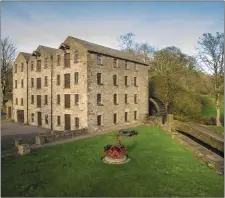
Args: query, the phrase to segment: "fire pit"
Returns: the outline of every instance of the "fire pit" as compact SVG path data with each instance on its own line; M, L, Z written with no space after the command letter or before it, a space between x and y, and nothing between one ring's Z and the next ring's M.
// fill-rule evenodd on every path
M105 163L114 164L122 164L126 163L130 161L130 159L128 156L127 152L127 148L121 143L122 139L122 137L131 137L138 134L138 132L134 130L120 130L116 135L117 144L113 145L109 144L105 146L103 151L105 155L102 157L102 161Z

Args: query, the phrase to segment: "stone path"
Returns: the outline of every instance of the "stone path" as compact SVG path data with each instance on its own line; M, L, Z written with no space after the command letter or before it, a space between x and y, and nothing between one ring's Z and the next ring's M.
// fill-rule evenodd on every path
M1 150L4 151L9 150L14 148L15 146L14 142L18 139L22 139L28 142L33 143L35 142L35 136L44 133L45 133L49 130L40 127L32 126L16 123L8 121L4 121L2 122L1 123Z

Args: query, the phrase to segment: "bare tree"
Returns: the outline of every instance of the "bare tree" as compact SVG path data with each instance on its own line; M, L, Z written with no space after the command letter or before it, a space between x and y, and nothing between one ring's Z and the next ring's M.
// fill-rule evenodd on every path
M151 58L152 60L155 49L147 43L138 43L134 41L133 37L136 36L131 32L126 34L125 35L121 35L119 40L120 44L120 46L121 50L132 53L133 54L140 58L140 60L141 60L148 64Z
M121 35L120 38L120 48L125 51L129 52L134 53L135 49L134 51L135 45L135 41L134 43L133 37L135 36L134 34L130 32L131 33L124 34L126 35Z
M152 59L153 59L154 51L155 51L154 48L147 43L143 43L139 44L137 42L136 46L136 50L137 54L145 63L149 63L149 60Z
M202 37L200 39L199 37L198 45L199 43L198 52L198 57L200 61L201 69L207 73L211 74L213 78L212 77L212 82L213 88L212 93L215 97L216 115L216 124L217 126L221 126L220 117L220 94L223 93L224 73L224 33L219 33L217 32L215 36L210 33L204 33Z
M16 51L16 47L14 43L10 38L6 37L6 38L1 39L1 80L2 98L2 104L3 106L4 96L5 98L7 88L11 89L9 87L11 83L10 84L10 79L12 79L12 68L13 60L15 59Z

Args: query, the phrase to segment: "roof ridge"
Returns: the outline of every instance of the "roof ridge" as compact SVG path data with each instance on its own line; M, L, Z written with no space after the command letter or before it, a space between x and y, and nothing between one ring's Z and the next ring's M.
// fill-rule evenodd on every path
M145 65L149 65L143 61L139 59L139 57L131 53L122 51L117 49L115 49L108 47L97 44L87 41L70 36L67 37L69 37L75 41L79 42L79 43L85 47L90 51L94 52L111 56L116 57L122 59L128 60L133 62L140 63Z
M56 49L57 51L57 48L50 47L42 45L39 45L39 47L43 47L47 48Z
M90 44L97 45L101 47L112 49L118 51L118 52L122 52L124 51L121 51L121 50L109 47L98 44L84 40L70 36L71 37L74 39L79 40L83 42L89 43ZM128 52L123 52L125 53L126 53L130 54Z
M23 54L27 54L32 55L32 53L24 52L19 52Z
M24 58L28 61L32 54L31 53L23 52L19 52L19 54L23 55Z

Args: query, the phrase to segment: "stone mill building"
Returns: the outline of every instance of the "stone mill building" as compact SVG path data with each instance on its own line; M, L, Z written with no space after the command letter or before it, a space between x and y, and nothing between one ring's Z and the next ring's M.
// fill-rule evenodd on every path
M13 117L14 121L31 125L39 126L53 130L74 130L80 128L88 128L88 132L94 132L100 130L105 130L117 127L121 127L143 121L148 113L148 65L134 56L124 52L95 44L69 36L57 49L39 45L36 50L31 53L20 52L14 63L13 82Z

